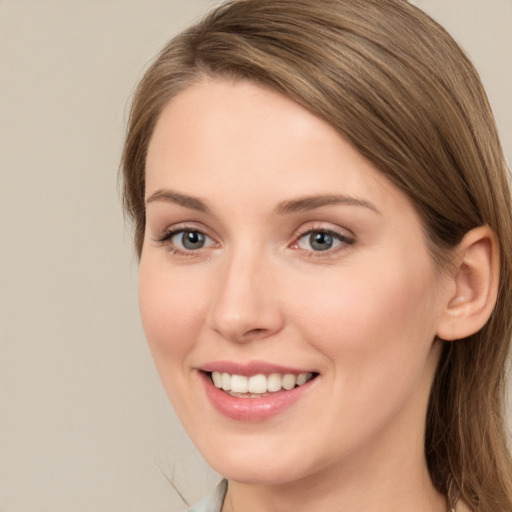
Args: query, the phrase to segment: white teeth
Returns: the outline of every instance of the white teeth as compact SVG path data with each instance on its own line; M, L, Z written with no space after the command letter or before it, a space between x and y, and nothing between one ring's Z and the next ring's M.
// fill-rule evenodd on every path
M248 391L248 379L246 376L236 375L232 375L231 378L231 383L230 390L236 393L247 393Z
M267 379L264 375L260 374L260 375L251 376L249 379L248 391L251 393L261 394L267 392Z
M224 391L229 391L231 388L231 375L227 373L222 373L221 378L222 379L221 386Z
M222 389L222 374L219 372L213 372L212 375L212 379L214 383L215 386L220 389L221 387Z
M282 390L280 389L290 390L297 386L301 386L313 378L313 373L289 374L285 374L273 373L267 376L262 374L259 374L248 377L235 374L223 373L214 371L211 375L212 381L217 388L234 393L247 394L263 394L268 392L272 393Z
M280 390L281 388L281 375L277 373L272 373L274 374L269 375L267 379L267 388L269 392L276 392Z
M287 390L290 390L294 388L296 384L297 379L295 375L291 374L285 374L282 380L282 387Z
M308 378L308 374L306 374L302 373L297 376L297 385L300 386L306 383Z

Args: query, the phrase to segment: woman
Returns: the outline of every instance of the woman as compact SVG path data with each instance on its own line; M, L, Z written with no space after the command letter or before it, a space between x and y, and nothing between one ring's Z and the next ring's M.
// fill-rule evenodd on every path
M140 307L145 330L162 382L189 435L209 464L227 480L195 510L230 511L309 510L336 511L512 511L512 462L507 449L503 407L505 365L511 334L512 218L508 173L487 99L474 68L448 34L426 15L403 0L241 0L227 3L170 42L144 76L135 95L123 157L125 207L135 222L135 242L140 258Z

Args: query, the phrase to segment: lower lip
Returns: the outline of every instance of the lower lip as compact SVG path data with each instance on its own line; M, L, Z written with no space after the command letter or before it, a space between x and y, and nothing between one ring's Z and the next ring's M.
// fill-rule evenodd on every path
M203 381L207 395L214 408L226 417L239 421L252 422L262 421L279 414L291 406L301 398L310 388L316 378L311 379L310 381L289 391L283 390L258 398L242 398L229 395L214 385L209 375L201 371L201 377Z

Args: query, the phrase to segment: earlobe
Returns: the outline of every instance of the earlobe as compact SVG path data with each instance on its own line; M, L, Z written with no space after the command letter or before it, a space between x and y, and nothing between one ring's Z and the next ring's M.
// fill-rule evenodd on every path
M454 291L449 298L439 324L437 333L438 337L444 340L452 340L465 338L475 333L485 325L491 314L497 298L499 277L499 249L497 240L492 230L487 226L481 226L470 231L465 235L455 252L455 256L453 276Z

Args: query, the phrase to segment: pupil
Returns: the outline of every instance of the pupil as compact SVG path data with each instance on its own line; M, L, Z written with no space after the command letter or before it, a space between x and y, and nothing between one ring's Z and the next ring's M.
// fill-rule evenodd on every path
M204 237L201 233L195 232L187 232L183 234L182 241L184 248L189 249L196 249L201 248L204 244Z
M310 241L311 247L315 250L319 251L323 251L327 250L331 248L333 244L333 237L326 233L314 233L310 235Z

